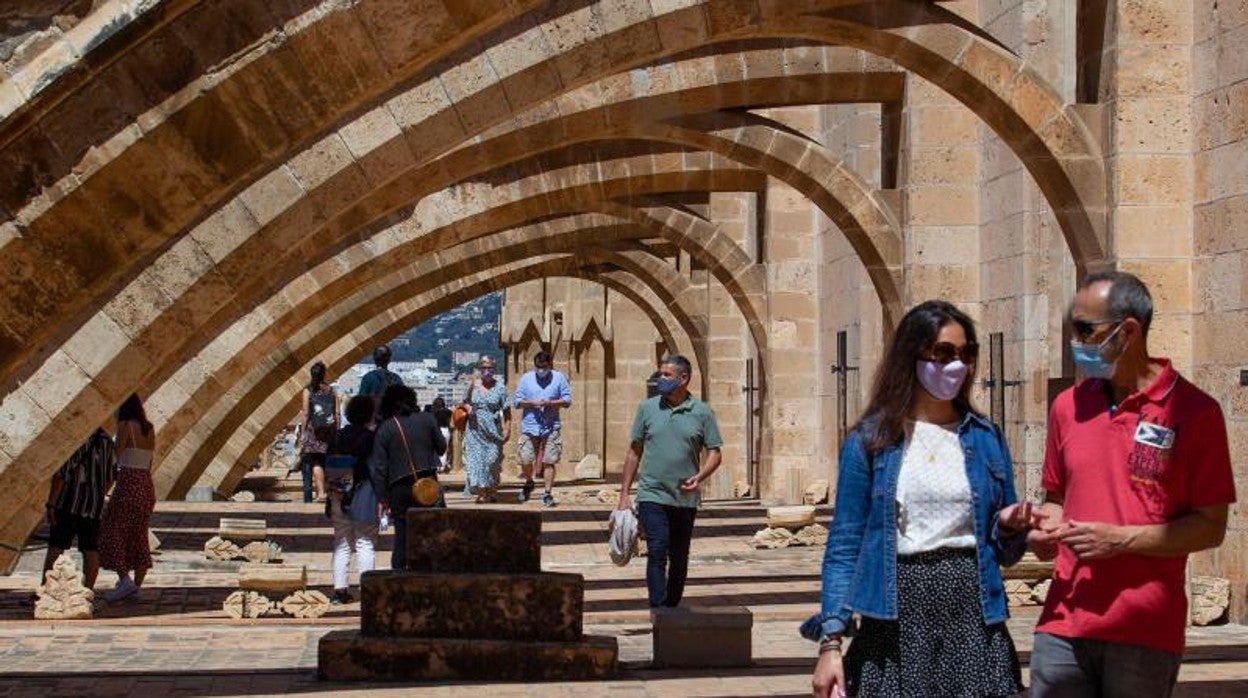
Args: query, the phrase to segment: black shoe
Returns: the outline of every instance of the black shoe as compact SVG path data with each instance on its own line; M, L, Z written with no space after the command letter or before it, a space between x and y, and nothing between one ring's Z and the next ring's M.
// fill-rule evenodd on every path
M518 496L518 501L521 503L525 503L530 497L535 485L531 480L523 486Z
M546 508L553 508L557 505L551 492L546 492L542 498L543 506Z
M335 590L330 601L331 605L342 605L352 603L354 600L349 591L345 589L341 589L339 590Z

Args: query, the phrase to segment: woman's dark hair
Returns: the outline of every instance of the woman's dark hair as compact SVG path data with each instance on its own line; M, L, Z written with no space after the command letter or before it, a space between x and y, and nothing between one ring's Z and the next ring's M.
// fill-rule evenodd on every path
M326 367L323 362L318 361L310 367L310 375L309 392L317 392L325 382L326 372Z
M382 396L380 406L380 419L385 420L397 416L408 416L417 410L417 399L413 389L405 385L395 384L387 387Z
M372 395L355 395L348 402L345 411L346 418L349 423L355 425L366 425L372 421L376 411L374 399Z
M973 320L953 304L943 301L933 300L916 305L902 318L875 375L870 401L855 429L863 429L868 451L876 452L904 440L905 424L914 401L917 382L915 363L934 344L941 329L952 321L962 325L968 344L978 344ZM970 401L970 390L973 384L976 366L972 363L958 395L952 402L959 412L977 412Z
M143 434L147 435L151 434L153 430L153 426L146 417L142 401L136 393L132 393L121 405L118 411L118 421L135 421L139 423Z

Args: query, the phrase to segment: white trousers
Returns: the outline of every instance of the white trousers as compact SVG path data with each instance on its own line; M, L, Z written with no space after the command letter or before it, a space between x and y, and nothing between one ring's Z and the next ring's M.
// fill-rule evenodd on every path
M360 574L375 569L375 548L378 535L378 524L361 523L353 521L341 511L339 494L333 492L331 506L331 518L334 536L334 546L332 560L333 582L335 590L348 589L349 585L350 555L354 551L357 555L357 564Z

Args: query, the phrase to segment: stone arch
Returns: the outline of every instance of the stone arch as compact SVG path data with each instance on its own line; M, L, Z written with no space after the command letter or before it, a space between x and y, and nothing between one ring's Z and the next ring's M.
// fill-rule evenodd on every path
M368 330L369 336L353 343L353 347L368 346L441 311L487 292L501 289L519 280L556 276L570 276L604 282L598 275L577 271L583 262L574 255L524 265L512 271L491 276L489 272L478 274L486 279L465 284L461 278L419 296L405 307L415 308L386 321L383 329L376 331ZM289 376L305 370L307 366L291 366L292 371L279 389L257 405L246 420L240 422L232 432L223 435L227 443L245 445L235 453L225 455L224 461L215 451L211 460L192 461L187 467L187 473L200 472L192 482L220 478L219 491L231 491L245 471L247 463L254 459L266 442L266 435L291 419L298 408L297 400L300 388ZM341 341L317 354L330 366L331 373L339 373L363 354L357 347L347 352ZM175 489L171 494L176 497L182 493ZM454 291L445 291L452 286L461 287ZM280 397L293 391L288 400Z
M242 314L231 308L234 300L233 290L228 288L228 283L223 285L220 277L232 278L234 274L246 273L238 270L231 272L218 268L216 274L211 274L216 281L202 286L204 293L198 298L201 302L188 308L175 303L165 308L157 307L153 308L141 307L136 310L123 307L120 312L141 316L147 313L158 314L175 322L176 329L173 333L162 330L145 333L141 336L121 341L129 341L129 348L142 347L144 351L130 352L137 353L141 359L144 354L160 356L167 355L157 348L160 337L181 337L188 336L201 326L212 327L208 320L219 315L222 307L236 314ZM132 303L141 303L134 297L154 286L159 287L163 274L154 272L131 294L121 301L122 306ZM170 266L184 268L198 266L203 260L194 259L195 252L183 250L181 256L175 255ZM273 254L265 254L266 259L278 255L271 244L260 248L257 255L269 249ZM109 318L96 318L110 330L115 330L115 323ZM118 380L117 391L128 390L134 381L130 380L123 384ZM297 216L295 222L306 222L307 216ZM254 287L267 292L266 284L260 284ZM111 385L109 381L97 381L97 385ZM809 91L805 89L797 91L803 95L808 95ZM860 88L855 88L850 94L860 94ZM287 244L293 244L294 238L287 238ZM250 261L246 261L245 267L254 266ZM107 398L96 402L108 402ZM433 219L438 218L436 210ZM225 218L231 217L228 211Z
M451 130L468 138L503 120L508 109L524 108L602 76L696 48L749 38L801 38L851 46L887 57L949 91L985 119L1016 150L1051 202L1079 264L1097 264L1104 259L1104 216L1089 215L1085 200L1104 199L1104 169L1085 127L1021 61L962 26L955 16L938 7L898 1L873 3L870 9L829 14L821 3L760 3L753 7L694 5L649 18L620 17L623 27L602 37L600 31L556 56L520 61L530 67L501 79L489 75L467 89L458 105L482 107L484 114L500 113ZM274 137L261 148L253 132L242 131L238 114L225 107L224 94L272 95L273 85L298 85L306 76L292 71L299 62L278 60L297 56L296 48L318 40L335 47L329 36L309 31L290 38L269 54L259 56L152 127L167 139L145 136L135 142L159 149L163 143L186 157L165 159L175 175L160 178L151 191L165 201L136 201L102 178L92 177L48 207L49 211L87 205L93 192L78 193L99 179L97 198L150 212L147 221L112 213L98 216L105 224L78 237L101 248L90 259L64 248L64 259L80 263L56 270L66 285L56 289L28 286L29 301L60 317L81 317L91 297L127 272L106 273L100 266L119 259L117 244L105 235L118 221L137 220L135 239L128 241L141 264L189 222L220 205L229 194L293 154L298 145L312 140L334 119L309 119L299 110L277 110L273 104L256 105ZM169 125L189 126L197 122L229 125L239 132L239 141L252 147L231 162L209 157L210 152L187 153ZM398 76L415 78L430 55L427 43L418 46L427 52L392 65L376 56L376 66L390 67L384 79L357 60L345 63L358 68L350 106L337 104L338 112L359 113L368 102L358 95L377 95L373 82L391 87ZM528 89L514 106L507 106L521 80L532 86L537 69L558 73L547 89ZM50 221L11 242L23 256L33 251L25 240L49 240L57 226ZM112 172L144 172L119 156L108 164ZM321 31L350 16L351 8L332 14L315 28ZM0 312L11 323L29 316L10 304ZM32 327L44 341L53 339L44 328ZM123 149L123 156L145 149L137 145ZM301 123L287 123L292 112L300 115ZM434 114L455 115L453 105ZM505 42L496 48L501 52L516 49ZM539 13L525 21L543 21L548 17ZM323 114L322 104L306 113ZM22 343L11 342L14 353L22 349Z
M734 17L709 14L700 6L682 9L665 16L648 26L660 37L658 46L648 53L643 45L632 52L624 51L622 60L611 61L607 46L628 47L621 34L613 34L615 44L594 39L573 49L577 51L582 46L594 47L576 54L564 54L563 62L592 72L596 67L606 65L615 68L640 64L663 55L674 55L676 45L688 47L694 39L682 41L679 36L667 37L659 28L675 29L675 25L667 20L678 15L681 20L706 31L696 32L696 42L703 44L772 32L794 36L817 32L822 41L841 33L840 40L851 45L875 45L876 51L887 53L883 47L891 47L894 59L930 79L929 74L946 70L934 82L952 91L962 91L955 95L974 109L977 102L983 102L987 111L1005 107L1007 114L989 114L997 131L1008 133L1007 141L1014 148L1030 148L1022 159L1053 204L1069 240L1077 236L1079 243L1071 243L1077 261L1104 259L1090 253L1103 239L1103 223L1097 223L1094 206L1084 206L1079 188L1072 183L1085 178L1090 201L1105 188L1099 160L1090 155L1096 153L1076 115L1064 113L1056 99L1014 58L973 36L962 36L958 27L938 24L939 20L949 16L936 14L938 9L909 3L877 3L874 7L900 12L919 12L918 19L938 20L936 24L915 23L919 27L906 30L870 27L868 20L874 20L878 14L866 18L828 17L814 19L799 13L810 4L795 3L784 7L765 2L740 22L734 21ZM265 170L268 165L282 160L295 146L289 137L274 140L278 147L263 153L249 153L237 163L229 163L229 172L212 172L200 166L204 162L170 160L170 168L184 168L188 177L165 177L184 189L169 192L168 205L174 209L194 192L186 190L186 186L203 187L206 195L190 197L203 205L195 211L213 210L216 202ZM25 285L25 280L11 275L3 284L4 288L35 291L28 299L33 305L25 307L29 312L6 313L6 329L20 318L25 325L34 317L67 317L72 325L84 318L82 313L60 305L72 287L75 293L87 288L86 296L92 296L92 288L104 288L113 277L77 273L61 274L73 268L65 260L78 261L90 269L101 260L86 260L66 250L64 256L50 255L51 276L56 280L45 282L50 285L65 282L64 286L44 289L39 284ZM140 252L134 256L142 261L150 251L163 248L171 238L180 221L192 218L190 210L171 212L165 206L154 206L149 210L153 218L163 221L150 237L143 232L119 242L101 236L117 223L113 216L121 217L122 211L114 209L106 219L107 225L85 231L81 238L88 242L100 242L105 254L96 255L103 258L118 255L118 247L132 246ZM14 415L37 428L68 429L63 435L71 443L78 427L76 419L59 408L46 412L43 404L23 392L23 397L5 405ZM60 210L71 219L84 217L70 214L90 209L96 199L111 191L106 180L100 180L102 189L93 193L66 192L64 197L47 203L47 211ZM155 135L144 134L133 146L124 147L124 152L184 153L178 140L165 131ZM80 403L74 409L104 413L116 386L93 387L91 391L77 390L64 399ZM68 244L69 235L57 236L69 230L63 224L59 229L56 221L48 220L36 231L47 246L39 251L55 253L60 243ZM210 91L199 105L208 104L208 99L216 99L218 107L227 89L240 93L247 82L222 80L222 92ZM57 347L61 342L40 339L56 339L44 329L35 327L29 339L30 345ZM23 461L35 454L20 450L6 450L7 442L0 442L0 451L5 451L3 466L6 473L14 456L21 455ZM121 339L125 352L131 352L137 364L143 363L144 348L140 344ZM140 171L144 168L127 168L117 163L109 162L112 185L127 170ZM483 91L471 95L478 102L489 102L489 97L506 96L505 89L499 86L492 95ZM76 371L91 378L91 373L54 355L48 359L49 364L59 361L72 372ZM28 238L38 237L27 228L20 239L8 241L16 248L5 252L17 251ZM45 381L35 384L51 388L57 402L64 394L59 383L50 385ZM572 85L587 82L593 75L578 74L570 75ZM14 266L28 274L35 267L23 264L20 258ZM119 201L130 206L147 202L136 202L133 197L120 197ZM12 374L6 370L5 391L12 391ZM317 133L323 122L306 126L306 133ZM1051 174L1057 172L1052 178L1036 175L1033 166ZM16 310L11 302L16 296L6 296L6 311ZM34 474L29 468L13 474L18 478ZM188 118L180 109L175 115L186 123ZM578 60L601 55L608 60ZM145 206L139 205L132 210L149 211ZM253 132L247 142L253 145L256 141ZM535 100L544 97L540 91L535 91ZM26 350L13 344L14 353ZM154 187L153 192L163 192L162 187ZM34 458L32 462L41 462L44 458ZM281 123L279 117L269 123ZM135 220L131 214L123 220ZM4 345L4 354L12 356ZM274 110L264 110L271 117ZM205 107L204 114L214 113ZM404 69L412 68L407 64L401 64ZM256 62L268 59L262 55ZM329 24L317 28L323 31ZM257 94L269 94L260 89ZM357 105L367 101L357 99ZM160 149L167 144L167 152ZM8 528L0 530L3 536ZM136 228L145 232L149 228ZM1036 95L1034 103L1029 98ZM286 53L287 58L296 54Z
M540 254L563 251L590 251L581 257L586 265L604 258L623 269L655 294L661 306L690 337L699 365L705 366L703 325L685 310L688 282L671 267L638 252L592 252L595 244L610 244L610 236L637 236L637 232L624 226L579 229L540 240L508 245L503 238L483 252L479 247L467 245L414 265L399 273L406 281L381 296L342 311L327 309L326 326L314 330L311 350L304 345L285 349L281 359L274 358L273 349L246 348L233 363L241 367L246 365L245 356L264 355L277 366L260 365L242 375L225 367L207 377L202 387L185 401L208 407L194 423L166 424L162 430L162 440L168 444L165 453L175 454L155 470L159 492L181 496L198 476L195 465L213 457L212 451L227 440L228 430L224 434L216 424L206 432L198 427L206 420L230 421L232 425L248 420L250 406L262 398L263 389L248 389L249 398L236 388L238 381L274 389L288 377L289 357L318 354L320 348L354 332L358 312L368 317L398 305L400 300L416 293L426 293L448 269L466 274L480 268L481 258L507 258L527 245ZM182 435L199 430L199 446L188 447ZM659 329L668 327L669 321L656 311L648 314ZM223 388L231 399L228 404L219 403ZM665 342L676 342L669 331L662 331ZM647 303L640 306L644 309L655 305ZM290 337L305 336L308 330Z

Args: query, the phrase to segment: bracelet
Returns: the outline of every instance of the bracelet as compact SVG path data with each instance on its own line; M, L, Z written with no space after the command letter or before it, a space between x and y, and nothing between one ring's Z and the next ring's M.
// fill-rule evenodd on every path
M842 649L842 645L840 640L825 640L820 643L819 654L821 655L827 652L835 652L840 653Z

